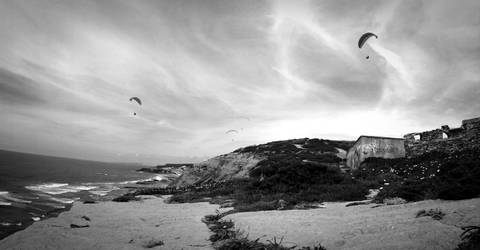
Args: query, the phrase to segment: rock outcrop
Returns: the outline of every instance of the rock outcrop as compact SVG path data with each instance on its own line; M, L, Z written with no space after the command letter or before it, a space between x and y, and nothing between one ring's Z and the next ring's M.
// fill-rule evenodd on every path
M200 185L213 182L220 182L230 180L236 178L248 178L249 170L256 166L258 162L265 159L265 157L251 153L237 153L233 152L228 154L218 156L194 165L186 170L173 184L177 187L195 185Z
M298 160L307 163L307 162L338 167L342 168L345 164L346 151L353 145L353 141L337 141L317 139L302 138L282 141L276 141L264 144L250 146L238 149L231 153L215 157L203 162L196 164L192 167L188 168L171 186L179 187L192 186L199 186L226 181L234 179L248 178L251 170L257 167L258 163L266 160L282 158L289 158Z

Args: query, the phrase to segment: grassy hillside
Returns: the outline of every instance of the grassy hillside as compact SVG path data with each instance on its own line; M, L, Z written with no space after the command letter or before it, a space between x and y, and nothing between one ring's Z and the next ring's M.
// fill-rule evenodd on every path
M348 141L338 141L302 138L298 139L272 142L260 145L251 146L239 149L233 152L239 154L246 153L258 155L264 158L254 168L250 169L247 178L231 180L221 183L217 183L209 190L197 190L174 195L171 200L175 202L182 202L202 199L201 197L212 197L222 196L226 199L234 199L237 210L242 211L276 209L280 206L291 207L303 203L342 200L356 200L363 199L368 192L368 187L358 180L352 179L350 175L342 172L339 167L344 160L339 156L341 152L348 149L354 142Z
M449 153L432 152L411 158L389 159L369 158L354 172L343 172L339 167L344 161L339 153L351 146L354 142L336 141L304 138L284 141L280 141L238 149L232 154L253 154L263 157L256 165L248 170L248 175L241 178L224 179L218 182L211 179L200 186L192 186L185 189L172 189L175 194L171 198L171 202L192 202L209 200L216 203L233 205L236 211L247 211L301 208L307 208L317 203L327 201L345 201L364 200L370 189L381 189L376 199L379 203L388 198L400 197L408 201L428 199L466 199L480 196L480 151L466 150Z
M468 149L452 153L438 152L431 152L412 158L392 159L369 158L362 164L358 170L353 172L353 177L364 180L369 182L371 186L381 188L381 191L377 197L378 201L389 197L400 197L408 201L414 201L428 199L445 199L450 200L465 199L479 197L480 193L480 151Z

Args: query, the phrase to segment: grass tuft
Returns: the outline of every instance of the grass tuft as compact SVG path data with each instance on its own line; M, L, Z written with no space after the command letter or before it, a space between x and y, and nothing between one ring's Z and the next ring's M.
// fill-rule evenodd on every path
M427 211L425 210L421 210L417 212L416 218L428 216L431 217L436 220L440 220L446 215L438 208L434 209L431 209Z

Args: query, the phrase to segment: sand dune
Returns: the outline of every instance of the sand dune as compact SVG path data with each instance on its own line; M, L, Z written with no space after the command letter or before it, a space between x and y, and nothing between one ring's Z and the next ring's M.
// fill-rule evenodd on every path
M374 205L365 205L345 207L345 203L326 203L326 208L309 210L268 211L240 213L229 215L225 219L232 219L235 223L235 227L242 230L252 239L260 238L264 242L275 237L284 237L283 245L311 246L320 243L329 250L337 249L454 249L460 241L461 226L480 224L480 198L468 200L456 201L449 201L431 200L405 204L371 208ZM430 217L415 218L418 211L424 209L435 209L439 208L447 215L441 220L435 220Z
M75 203L71 210L63 213L59 217L37 222L25 230L16 233L0 241L0 249L144 249L147 244L154 241L163 241L165 245L156 247L155 249L211 249L208 239L210 233L206 226L201 221L203 216L214 213L218 206L205 203L183 204L165 204L162 199L151 196L141 201L124 203L104 202L93 204L87 204ZM90 225L85 228L70 228L70 223L81 226ZM90 221L81 217L86 215Z

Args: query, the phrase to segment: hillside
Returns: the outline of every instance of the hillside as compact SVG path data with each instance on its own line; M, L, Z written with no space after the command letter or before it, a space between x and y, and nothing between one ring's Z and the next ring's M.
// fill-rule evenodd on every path
M236 179L248 178L260 171L257 175L262 175L261 170L263 165L267 165L272 162L281 162L282 159L294 160L300 164L319 164L332 166L343 167L347 149L353 145L354 141L340 141L317 139L301 138L303 139L295 139L271 142L264 144L250 146L238 149L230 153L218 156L194 165L186 170L172 185L178 187L191 186L189 185L201 186L207 184L218 183Z

